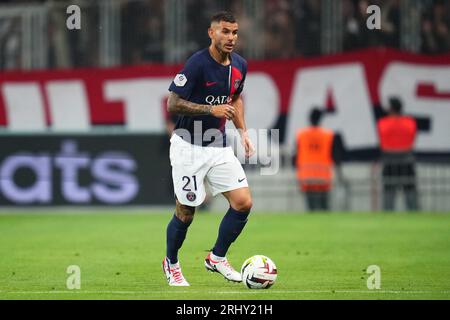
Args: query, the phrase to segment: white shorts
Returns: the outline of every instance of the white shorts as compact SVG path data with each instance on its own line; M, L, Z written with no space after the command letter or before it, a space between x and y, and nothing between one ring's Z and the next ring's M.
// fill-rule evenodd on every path
M177 135L173 134L170 140L170 158L172 169L172 175L175 195L181 204L191 206L198 206L202 204L206 195L204 180L209 185L211 192L214 196L220 193L237 189L244 187L248 187L247 179L241 164L234 154L231 147L219 148L221 147L205 147L194 145L185 141Z

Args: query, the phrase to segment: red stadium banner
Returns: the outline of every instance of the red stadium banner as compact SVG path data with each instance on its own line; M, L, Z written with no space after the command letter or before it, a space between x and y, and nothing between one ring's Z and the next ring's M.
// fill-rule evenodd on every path
M266 128L279 127L287 144L292 144L296 129L307 125L309 110L315 106L327 109L322 125L340 133L348 150L370 149L379 146L375 122L381 113L380 106L385 106L390 96L396 95L403 100L405 112L417 118L422 124L416 143L417 152L450 153L450 56L425 56L406 53L390 49L371 49L320 58L264 61L250 61L244 92L248 128ZM170 82L181 66L177 65L143 65L139 66L104 69L81 69L1 73L0 82L0 126L12 132L45 132L90 131L95 125L118 125L131 132L164 132L166 113L164 107Z

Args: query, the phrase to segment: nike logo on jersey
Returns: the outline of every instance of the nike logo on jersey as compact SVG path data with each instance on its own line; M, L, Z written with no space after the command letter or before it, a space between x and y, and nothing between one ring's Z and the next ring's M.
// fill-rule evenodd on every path
M241 179L238 179L238 181L239 183L245 180L246 178L245 177Z
M212 82L208 81L205 83L206 87L212 86L218 83L216 82Z

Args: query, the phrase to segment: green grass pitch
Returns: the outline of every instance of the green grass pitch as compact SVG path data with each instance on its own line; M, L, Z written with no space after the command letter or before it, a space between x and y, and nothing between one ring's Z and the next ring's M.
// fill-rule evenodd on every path
M198 212L179 255L184 275L192 286L182 288L168 287L161 269L161 262L165 254L165 230L172 213L157 212L105 210L44 213L38 210L6 213L6 208L0 216L0 299L221 299L450 299L450 214L422 214L339 213L317 214L273 213L252 212L245 230L227 253L230 263L238 269L246 258L255 254L267 254L278 266L278 280L269 290L250 290L239 284L226 282L219 274L206 272L202 260L214 243L222 214ZM69 265L78 265L81 270L81 289L69 290L66 286ZM368 265L378 265L381 271L381 289L367 289Z

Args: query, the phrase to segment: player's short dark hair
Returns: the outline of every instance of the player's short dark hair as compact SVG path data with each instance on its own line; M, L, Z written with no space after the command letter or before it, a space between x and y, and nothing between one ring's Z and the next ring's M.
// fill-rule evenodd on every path
M222 11L217 13L212 16L210 21L211 23L215 22L219 23L222 21L228 22L231 23L235 23L236 21L235 17L234 16L231 12L227 11Z
M317 107L315 107L311 110L310 115L310 124L314 126L317 126L319 123L322 115L322 111Z
M402 104L401 100L397 97L391 97L389 100L389 102L390 110L398 114L401 114L402 112Z

